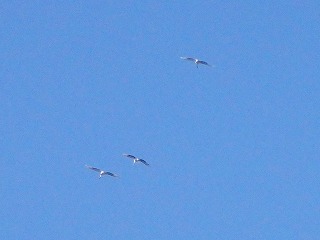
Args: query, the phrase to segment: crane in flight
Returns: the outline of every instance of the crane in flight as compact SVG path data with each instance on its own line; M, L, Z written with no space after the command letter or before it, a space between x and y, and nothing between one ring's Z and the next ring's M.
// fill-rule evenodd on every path
M137 163L135 162L140 162L147 166L151 165L144 160L134 156L135 155L127 154L123 154L123 156L133 159L133 164Z
M100 178L104 175L108 175L114 177L119 177L119 176L110 172L102 170L98 168L86 165L85 165L87 168L97 172L99 172L99 178Z
M189 57L180 57L181 59L194 62L196 65L198 69L198 64L202 64L208 66L213 66L211 65L210 64L206 62L195 58Z

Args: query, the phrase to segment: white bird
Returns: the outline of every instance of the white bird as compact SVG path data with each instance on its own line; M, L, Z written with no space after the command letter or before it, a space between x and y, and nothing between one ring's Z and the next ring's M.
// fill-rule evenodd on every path
M206 62L195 58L189 57L180 57L181 59L191 61L195 63L198 69L198 64L204 64L202 65L213 66L211 65Z
M85 165L87 168L97 172L99 172L99 178L100 178L104 175L108 175L114 177L119 177L119 176L110 172L105 171L98 168L86 165Z
M133 159L133 164L137 163L135 162L140 162L146 165L147 166L151 165L144 160L136 157L130 154L123 154L123 156L125 156L129 158Z

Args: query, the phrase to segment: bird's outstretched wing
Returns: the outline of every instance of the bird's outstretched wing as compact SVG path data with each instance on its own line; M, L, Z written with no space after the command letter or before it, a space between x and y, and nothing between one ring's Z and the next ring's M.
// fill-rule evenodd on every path
M146 160L140 159L139 160L139 161L148 166L151 165L145 161Z
M108 175L114 177L119 177L119 176L110 172L104 172Z
M125 156L129 158L136 159L136 157L130 154L123 154L123 156Z
M198 63L203 64L208 66L212 66L211 65L204 61L199 60Z
M191 61L195 61L197 60L191 57L180 57L181 59Z
M90 166L86 165L85 164L86 167L92 170L99 172L103 171L102 170L95 167Z

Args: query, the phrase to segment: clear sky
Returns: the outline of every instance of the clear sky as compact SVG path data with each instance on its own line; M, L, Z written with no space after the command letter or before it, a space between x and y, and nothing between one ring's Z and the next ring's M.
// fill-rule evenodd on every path
M320 240L320 65L320 1L284 1L158 1L5 1L1 1L0 76L0 173L0 238L5 240L56 239L139 239L296 240ZM99 179L97 173L85 168L85 163L119 174L121 178L104 177ZM201 65L198 70L194 63L181 60L180 56L196 57L213 64L214 68ZM152 166L134 165L122 153L131 153L147 160Z

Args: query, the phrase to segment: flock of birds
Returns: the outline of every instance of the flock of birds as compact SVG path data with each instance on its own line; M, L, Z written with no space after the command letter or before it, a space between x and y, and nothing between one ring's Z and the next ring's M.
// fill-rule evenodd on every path
M99 178L100 178L104 175L106 175L114 177L118 177L120 176L111 172L106 171L92 166L84 165L89 169L95 171L99 173ZM210 66L213 66L202 60L191 57L180 57L181 59L194 62L198 69L198 65L201 64L212 67ZM133 164L140 162L147 166L150 166L150 164L146 161L145 160L134 156L135 155L127 154L123 154L123 156L133 159Z
M114 177L118 177L120 176L111 172L106 171L92 166L84 165L89 169L90 169L99 173L99 178L100 178L104 175L108 175ZM133 164L140 162L147 166L151 165L144 160L140 158L133 156L135 155L127 154L123 154L123 156L133 159Z

